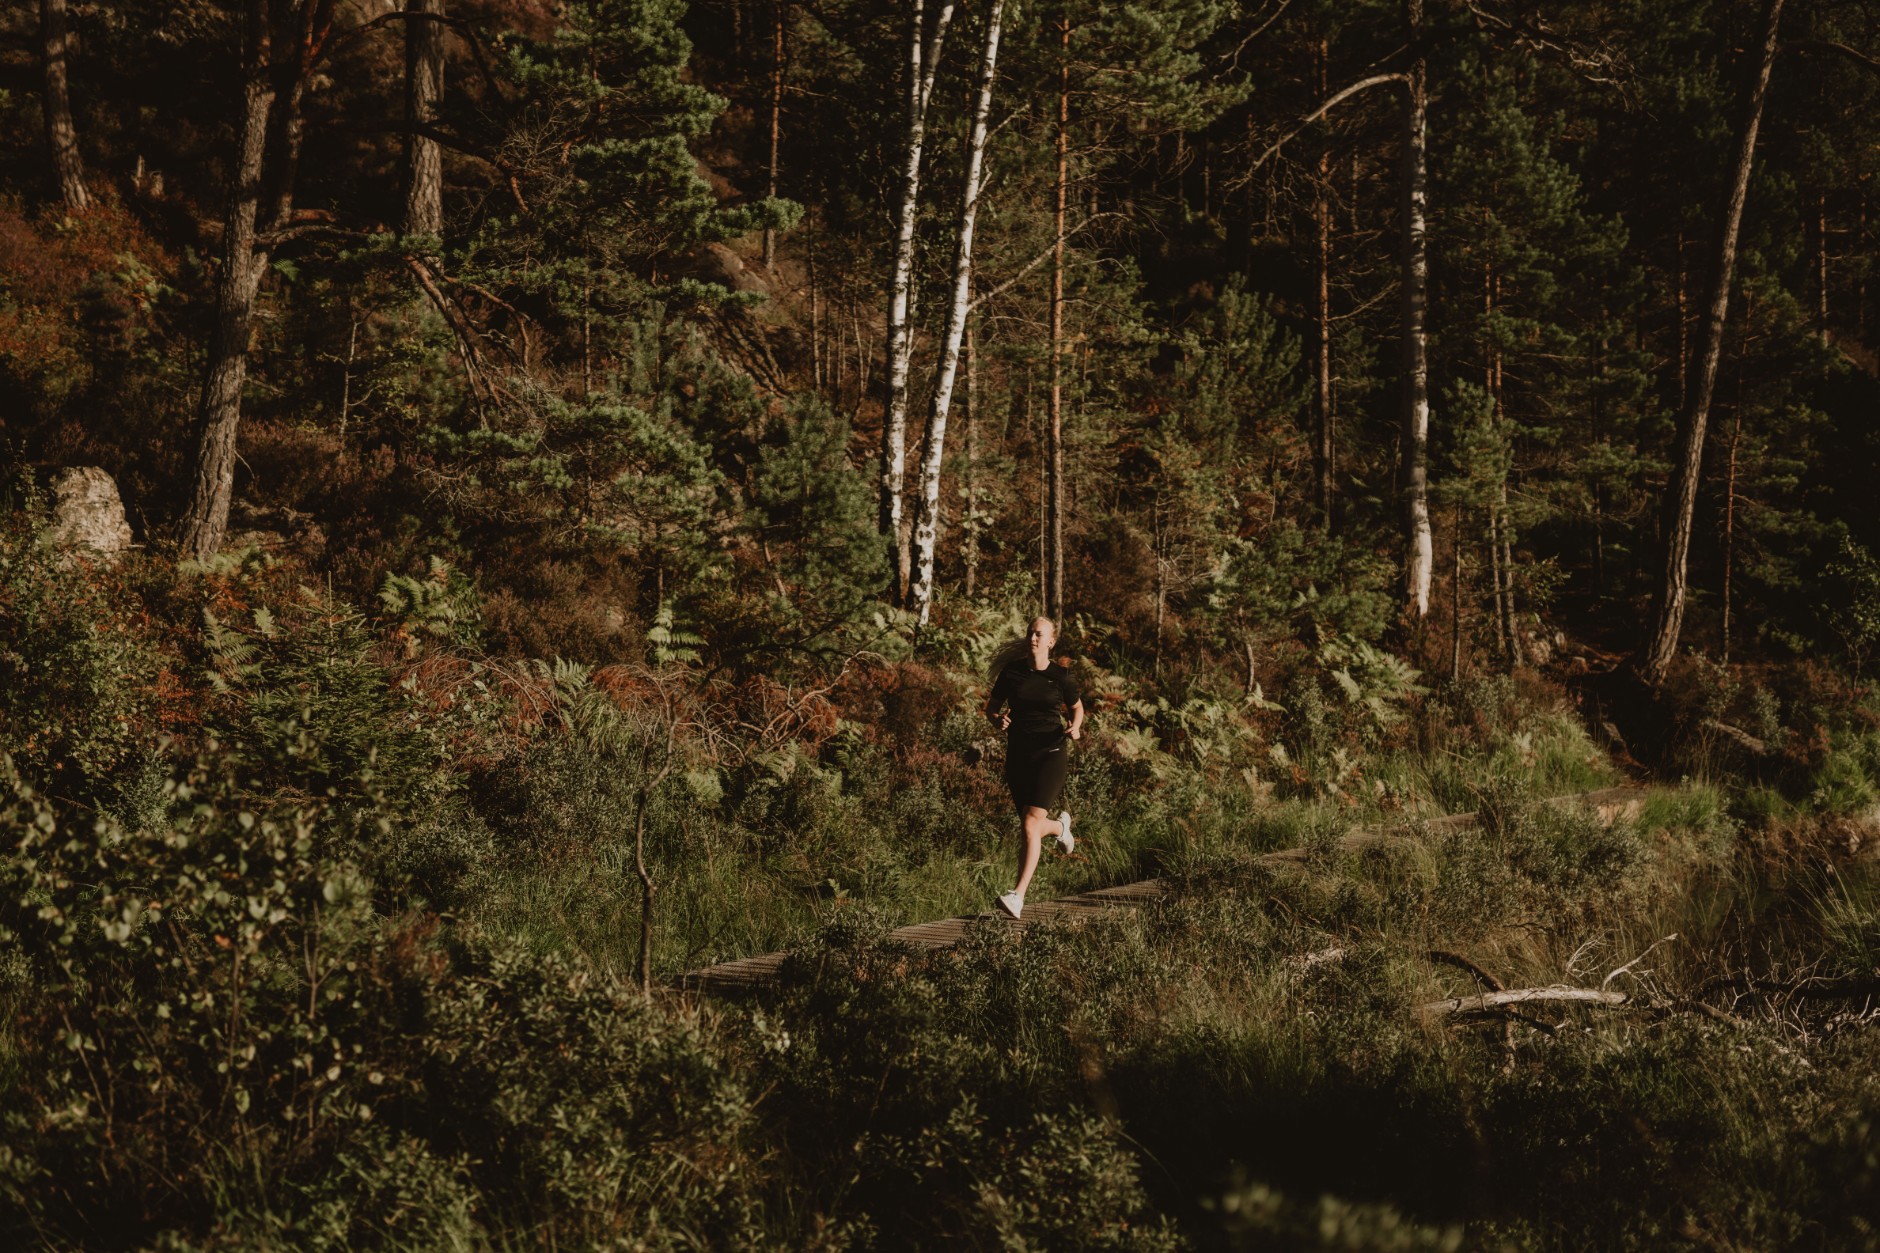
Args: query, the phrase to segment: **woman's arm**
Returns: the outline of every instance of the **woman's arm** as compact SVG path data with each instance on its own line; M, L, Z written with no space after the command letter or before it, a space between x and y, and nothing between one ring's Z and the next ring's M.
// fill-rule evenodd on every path
M1080 739L1081 727L1085 714L1083 702L1079 699L1071 707L1071 719L1068 734L1072 740Z

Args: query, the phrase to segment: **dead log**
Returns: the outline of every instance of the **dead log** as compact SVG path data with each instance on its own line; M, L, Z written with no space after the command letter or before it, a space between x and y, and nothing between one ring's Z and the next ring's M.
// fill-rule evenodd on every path
M1418 1016L1426 1020L1496 1011L1514 1005L1541 1003L1568 1003L1607 1007L1616 1007L1634 1003L1634 998L1626 993L1579 988L1565 985L1494 991L1468 997L1454 997L1421 1005L1415 1010Z

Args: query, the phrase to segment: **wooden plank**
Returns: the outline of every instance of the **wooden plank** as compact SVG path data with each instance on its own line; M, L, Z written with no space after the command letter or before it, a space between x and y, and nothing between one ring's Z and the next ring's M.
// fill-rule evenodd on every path
M1013 927L1022 933L1031 923L1086 918L1109 909L1137 907L1170 894L1170 881L1156 878L1028 904L1023 919L1015 922L998 911L911 924L889 932L891 940L935 952L958 945L976 927L989 925ZM680 974L673 982L679 990L728 994L751 990L775 978L789 953L773 952L725 962ZM1407 819L1392 826L1361 828L1348 833L1336 842L1342 851L1355 851L1381 842L1394 834L1412 835L1418 832L1449 832L1467 829L1480 821L1474 812L1423 820ZM1606 824L1635 817L1643 805L1644 789L1623 786L1547 799L1545 803L1560 807L1588 807ZM1265 853L1257 860L1270 865L1304 864L1308 855L1306 848L1291 848Z

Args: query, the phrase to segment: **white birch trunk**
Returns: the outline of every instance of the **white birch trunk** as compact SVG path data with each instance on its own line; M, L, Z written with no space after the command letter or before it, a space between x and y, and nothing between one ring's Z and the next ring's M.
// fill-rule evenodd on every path
M889 541L894 579L892 598L898 604L906 598L910 571L910 556L906 533L904 501L908 383L913 344L914 260L925 125L939 60L955 6L952 0L942 0L931 38L923 49L925 28L923 0L913 0L909 24L905 158L898 211L887 330L887 363L888 395L885 407L879 483L878 530Z
M1419 623L1427 616L1433 570L1433 546L1429 508L1427 451L1430 416L1426 324L1428 272L1427 237L1427 62L1419 51L1408 73L1404 139L1402 321L1404 360L1404 398L1401 437L1406 552L1404 568L1405 606ZM1405 0L1411 44L1422 38L1422 0Z
M952 296L947 312L933 397L923 444L920 469L921 493L914 531L915 575L912 606L924 626L930 613L940 521L940 482L945 432L970 302L972 261L977 209L983 182L983 166L1005 0L992 0L969 146L955 264Z

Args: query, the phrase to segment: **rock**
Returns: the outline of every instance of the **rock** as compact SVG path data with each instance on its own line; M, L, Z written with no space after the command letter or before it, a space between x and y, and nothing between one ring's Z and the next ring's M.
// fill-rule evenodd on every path
M118 489L112 477L98 466L62 468L53 478L51 486L54 500L49 538L58 547L71 551L83 548L112 562L132 546L132 535Z

